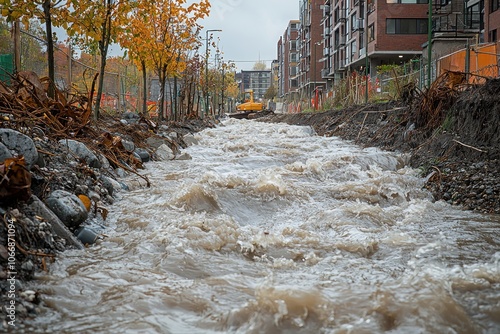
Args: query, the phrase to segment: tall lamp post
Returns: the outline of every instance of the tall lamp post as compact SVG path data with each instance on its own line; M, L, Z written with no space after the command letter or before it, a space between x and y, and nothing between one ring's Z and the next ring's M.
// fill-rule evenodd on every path
M222 81L221 100L221 112L220 110L221 116L224 116L225 110L224 89L225 91L225 64L223 60L222 63Z
M321 42L315 42L314 45L314 67L313 71L314 71L313 75L314 81L313 85L314 101L314 109L317 110L318 104L316 90L317 72L317 66L316 68L317 60L317 46L321 45Z
M208 79L208 68L209 48L209 37L208 39L209 32L220 32L223 30L219 29L211 29L206 31L206 54L205 75L205 88L206 100L205 113L207 117L209 113L209 97L208 90L209 92Z

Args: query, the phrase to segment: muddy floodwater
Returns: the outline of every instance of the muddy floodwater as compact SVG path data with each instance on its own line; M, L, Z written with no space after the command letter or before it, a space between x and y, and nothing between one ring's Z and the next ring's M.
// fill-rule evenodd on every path
M120 193L106 220L106 239L83 251L74 250L63 252L48 273L39 275L33 287L43 293L44 307L27 332L66 333L351 333L437 333L500 333L500 217L477 214L434 200L422 186L425 181L416 170L405 167L405 157L373 148L363 149L341 139L316 136L309 127L229 119L216 128L196 134L199 143L185 150L193 159L148 163L143 173L151 180L151 188L136 186L129 192Z

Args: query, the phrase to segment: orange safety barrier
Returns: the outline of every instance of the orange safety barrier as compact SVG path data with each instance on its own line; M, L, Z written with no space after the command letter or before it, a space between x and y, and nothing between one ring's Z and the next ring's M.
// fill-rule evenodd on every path
M472 75L469 80L472 83L484 80L484 77L491 78L499 77L499 63L498 48L496 44L485 44L487 45L471 46L469 52L469 68L468 73L475 74L478 76ZM449 71L466 72L467 49L463 49L442 58L438 60L438 69L440 74Z

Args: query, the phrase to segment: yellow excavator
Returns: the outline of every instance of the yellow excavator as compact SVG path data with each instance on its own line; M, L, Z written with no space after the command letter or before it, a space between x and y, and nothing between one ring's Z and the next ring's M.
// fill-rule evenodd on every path
M237 106L236 109L239 112L256 112L263 111L264 107L263 103L258 102L254 102L254 93L252 89L246 89L245 92L245 96L244 100L245 102Z

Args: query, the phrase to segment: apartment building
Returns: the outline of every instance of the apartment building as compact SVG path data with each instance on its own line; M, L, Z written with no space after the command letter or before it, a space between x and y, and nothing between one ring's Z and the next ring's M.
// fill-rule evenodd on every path
M321 74L322 68L320 61L323 57L324 52L323 31L321 24L323 16L323 10L324 0L300 0L299 5L300 28L298 32L297 41L297 46L299 50L299 57L298 89L302 95L307 94L311 97L315 87L326 88L326 83Z
M240 91L242 94L248 89L252 89L254 93L254 100L263 99L266 92L269 88L271 86L272 76L271 70L242 70L241 73Z
M278 65L278 96L284 98L290 97L297 92L298 84L298 68L299 54L297 38L300 25L300 20L291 20L288 25L284 33L280 38L277 45Z
M486 42L500 42L500 0L489 0L489 4L485 6L485 18L484 16L485 24L485 30L484 34L485 36Z
M424 0L327 0L324 2L322 23L324 34L325 55L323 61L324 66L322 74L325 79L334 81L343 78L347 72L356 71L364 72L367 65L370 75L374 75L377 66L385 64L401 63L422 56L422 46L427 39L428 19L428 3Z
M401 64L414 59L427 58L427 52L429 21L429 0L299 0L299 29L297 33L298 62L297 85L298 91L311 93L316 85L328 89L338 81L354 71L365 73L366 69L371 77L376 76L376 67L386 64ZM500 29L500 0L432 0L431 25L432 29L431 40L432 51L431 56L433 60L465 47L466 43L498 42ZM278 53L279 59L285 60L289 54L284 45L289 43L283 37L282 45ZM283 86L280 96L284 95L287 87Z

